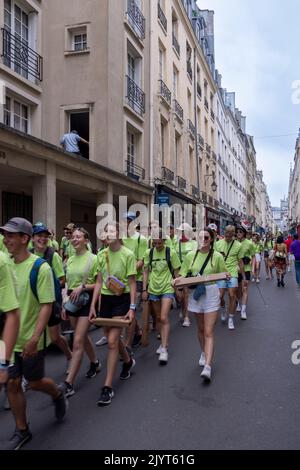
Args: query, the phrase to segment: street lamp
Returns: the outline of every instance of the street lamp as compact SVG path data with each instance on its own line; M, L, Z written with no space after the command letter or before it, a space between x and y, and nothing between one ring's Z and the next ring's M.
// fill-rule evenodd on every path
M213 178L213 182L212 183L211 188L214 193L217 192L218 186L216 183L215 178L215 173L213 173L211 174L205 175L204 178L207 179L211 177Z

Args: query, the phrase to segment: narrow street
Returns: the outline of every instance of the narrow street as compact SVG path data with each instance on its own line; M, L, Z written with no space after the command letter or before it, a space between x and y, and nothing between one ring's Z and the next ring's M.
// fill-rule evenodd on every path
M135 450L264 449L299 449L300 437L299 423L300 419L299 395L300 387L300 368L291 363L292 341L300 338L300 316L299 307L300 293L294 279L294 273L288 273L286 289L278 289L275 282L263 280L260 286L251 285L251 290L248 322L236 321L236 329L233 333L219 323L217 328L215 364L213 368L213 382L209 385L203 385L198 364L199 350L195 332L195 322L188 330L179 326L178 313L173 310L169 365L159 368L155 351L159 343L152 332L150 348L138 348L135 355L137 363L132 378L124 383L117 378L115 382L115 397L111 405L105 408L98 408L95 403L104 379L104 370L94 379L88 381L84 376L87 363L85 363L76 386L76 393L69 401L69 413L65 422L59 425L55 422L52 408L47 397L27 391L29 418L34 437L25 449L64 449ZM59 382L64 380L65 359L60 353L50 353L47 362L47 374ZM3 411L2 393L0 417L0 448L4 449L14 425L10 412ZM106 346L98 348L99 359L105 364ZM102 331L94 331L93 338L97 340Z

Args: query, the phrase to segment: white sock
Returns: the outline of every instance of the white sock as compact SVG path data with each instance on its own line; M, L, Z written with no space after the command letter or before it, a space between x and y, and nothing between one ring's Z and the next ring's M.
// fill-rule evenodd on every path
M246 308L247 306L246 305L242 305L241 309L242 313L246 313Z

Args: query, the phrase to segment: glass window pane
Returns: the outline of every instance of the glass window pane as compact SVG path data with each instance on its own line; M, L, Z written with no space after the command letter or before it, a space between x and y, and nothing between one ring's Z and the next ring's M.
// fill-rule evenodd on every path
M21 11L20 6L19 8L16 4L15 7L15 18L21 21Z
M26 119L28 118L28 107L26 105L22 105L22 117Z
M14 115L14 128L18 130L20 130L20 117L16 115Z

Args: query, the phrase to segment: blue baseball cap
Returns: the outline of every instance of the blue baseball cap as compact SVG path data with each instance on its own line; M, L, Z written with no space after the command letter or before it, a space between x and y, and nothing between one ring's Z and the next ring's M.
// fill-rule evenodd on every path
M43 223L37 222L33 227L33 235L39 234L44 232L49 234L50 236L51 234L51 233L47 227Z

